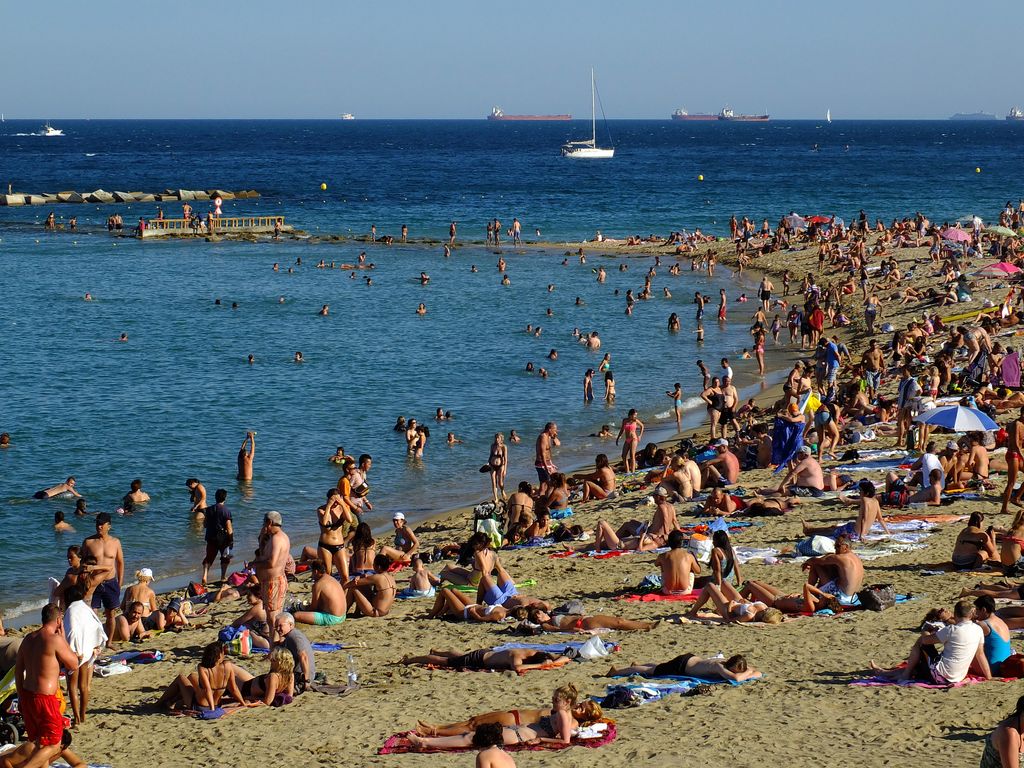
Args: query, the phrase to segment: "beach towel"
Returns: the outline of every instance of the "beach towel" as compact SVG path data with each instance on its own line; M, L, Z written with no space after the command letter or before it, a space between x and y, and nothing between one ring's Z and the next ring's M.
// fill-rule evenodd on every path
M1001 369L1003 384L1009 387L1019 387L1021 380L1021 368L1020 359L1018 353L1014 351L1003 358Z
M685 595L666 595L659 592L655 592L635 594L628 594L616 597L615 599L630 602L696 602L700 594L700 589Z
M366 643L349 643L345 644L339 643L334 643L314 642L312 645L313 650L317 652L323 652L327 653L334 652L356 648L366 648ZM251 653L269 654L269 649L254 647L251 649Z
M470 593L476 593L478 588L471 585L448 585L448 587L457 591L469 594ZM516 589L536 586L538 582L534 578L529 578L515 584Z
M777 417L774 423L772 438L772 449L771 464L779 465L775 472L781 471L803 445L803 432L805 425L801 423L793 423Z
M164 660L164 654L160 651L124 651L102 660L96 663L102 665L114 663L121 663L146 664L158 662Z
M503 746L504 751L541 751L558 750L573 746L580 746L592 748L602 747L614 741L617 735L617 731L615 721L604 719L585 729L581 729L568 745L554 744L527 744L523 743ZM414 747L407 738L409 732L395 734L387 739L382 747L376 753L380 755L414 752L426 753L443 752L468 752L475 751L475 747L469 747L453 749L421 748Z
M733 550L736 559L741 565L759 559L771 563L781 555L780 551L771 547L762 547L734 546Z
M893 686L945 690L983 683L996 681L1007 682L1008 680L1001 678L994 678L990 681L980 677L970 676L959 682L955 683L939 684L913 680L907 681L894 681L875 676L851 681L849 686L870 687L888 687Z
M539 643L517 642L508 643L494 647L492 650L496 652L517 649L532 649L539 652L552 653L561 653L567 648L572 648L578 652L585 644L596 642L603 642L606 651L610 652L617 652L620 648L619 644L608 641L597 641L595 636L586 641L568 641L560 643L546 644Z
M66 611L64 621L65 633L70 649L80 657L79 666L91 662L95 659L97 651L105 646L107 639L103 624L88 604L81 600L70 604Z
M668 551L667 547L644 551L632 550L588 551L566 551L553 553L548 557L557 558L588 557L595 559L607 559L627 555L644 554L648 555L657 554Z

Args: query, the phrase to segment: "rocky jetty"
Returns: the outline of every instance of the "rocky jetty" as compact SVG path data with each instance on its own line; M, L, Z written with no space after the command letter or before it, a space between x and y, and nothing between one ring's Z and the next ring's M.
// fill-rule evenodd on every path
M223 200L259 198L261 194L254 190L243 190L234 192L217 189L201 190L168 189L158 193L135 191L124 192L120 191L107 192L101 188L90 192L64 191L53 193L9 193L0 196L0 206L14 206L91 203L96 204L109 204L208 201L219 197Z

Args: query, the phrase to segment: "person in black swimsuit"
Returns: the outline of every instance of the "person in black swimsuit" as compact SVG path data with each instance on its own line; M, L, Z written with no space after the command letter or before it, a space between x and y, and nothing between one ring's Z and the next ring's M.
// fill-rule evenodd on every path
M710 680L741 681L760 676L760 672L747 664L745 657L737 654L724 661L719 658L704 658L694 654L682 654L666 662L655 664L642 664L619 668L613 667L608 671L607 676L614 677L634 675L646 677L689 677Z

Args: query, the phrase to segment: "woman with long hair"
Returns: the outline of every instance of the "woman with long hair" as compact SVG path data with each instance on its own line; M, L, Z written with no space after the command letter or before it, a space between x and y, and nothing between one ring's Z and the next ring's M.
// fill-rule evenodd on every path
M642 438L644 430L644 423L639 420L636 409L630 409L626 417L622 420L619 432L615 442L618 446L619 438L623 439L622 456L624 470L627 474L636 471L636 448Z

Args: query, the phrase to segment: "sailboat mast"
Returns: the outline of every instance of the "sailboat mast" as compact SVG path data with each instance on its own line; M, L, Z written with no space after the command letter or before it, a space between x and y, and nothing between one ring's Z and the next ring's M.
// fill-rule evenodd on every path
M592 67L592 143L596 148L596 101L595 96L596 90L594 70Z

